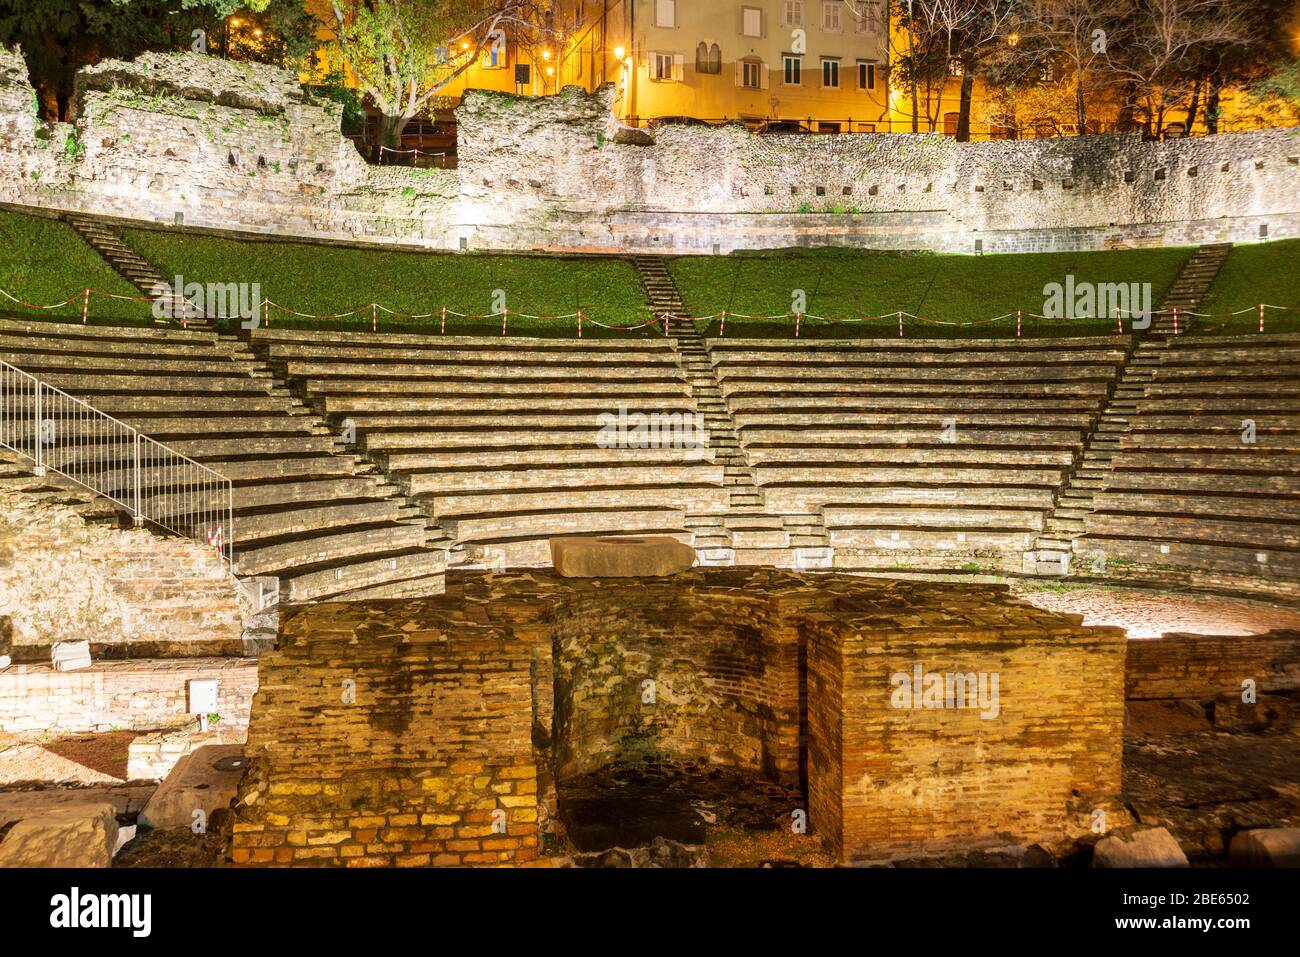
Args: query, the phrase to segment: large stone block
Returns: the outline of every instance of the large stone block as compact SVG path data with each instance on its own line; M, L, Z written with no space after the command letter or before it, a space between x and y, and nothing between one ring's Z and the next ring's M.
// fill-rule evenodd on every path
M1255 829L1241 832L1233 837L1229 850L1229 862L1240 867L1273 867L1300 868L1300 827Z
M1187 858L1178 843L1166 828L1152 828L1133 832L1127 835L1114 835L1101 839L1094 848L1092 866L1099 868L1179 868L1189 866Z
M632 536L574 536L550 539L552 559L556 572L564 577L597 578L663 577L685 571L694 565L695 551L690 546L667 536L636 537Z
M49 867L100 868L110 866L117 843L118 829L113 805L105 803L90 803L63 807L20 820L11 829L0 846L0 867Z
M181 758L144 808L138 821L141 825L154 829L193 827L196 822L202 822L204 828L215 810L228 808L235 797L246 768L242 745L205 745Z

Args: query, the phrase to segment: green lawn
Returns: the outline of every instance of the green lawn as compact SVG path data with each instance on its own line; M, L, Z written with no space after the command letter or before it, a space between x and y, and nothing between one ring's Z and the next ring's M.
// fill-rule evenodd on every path
M646 319L644 292L632 266L626 260L587 258L563 259L539 256L395 252L294 243L237 240L153 230L125 230L125 241L169 277L181 276L189 283L260 283L261 295L299 312L330 316L363 306L361 315L335 320L302 320L272 309L271 327L370 329L372 300L400 312L419 314L437 312L443 308L469 315L493 314L494 291L501 289L507 310L539 316L566 315L578 310L608 325L631 325ZM537 321L510 316L508 331L567 336L576 335L576 320ZM438 330L438 319L411 320L378 312L380 330ZM446 333L499 334L500 319L475 322L449 317ZM584 323L584 336L598 336L604 331Z
M74 301L58 309L40 310L26 308L0 295L0 312L12 317L24 319L81 320L82 304L80 293L84 288L125 296L140 296L139 292L115 272L65 223L44 217L0 210L0 289L19 299L38 305L49 305L77 295ZM118 324L141 324L151 322L151 305L147 302L127 302L94 295L91 300L90 320L95 323Z
M1198 311L1226 313L1248 308L1252 311L1230 319L1203 319L1193 326L1192 333L1215 334L1247 334L1259 331L1257 306L1260 302L1287 307L1293 311L1266 310L1265 332L1300 332L1300 238L1250 245L1234 246L1212 288L1211 295Z
M794 289L803 289L807 300L806 314L844 318L885 315L883 320L842 323L805 322L801 335L848 337L897 336L897 310L948 323L975 322L1021 310L1027 313L1044 313L1044 286L1073 274L1076 283L1151 282L1153 307L1157 305L1192 250L1177 248L1090 252L976 256L830 249L744 253L721 257L681 257L669 264L688 309L695 315L721 312L761 315L790 311ZM942 338L1015 336L1015 317L992 324L950 326L905 319L906 335ZM1023 320L1023 336L1098 335L1117 331L1113 319L1097 320ZM792 336L793 320L766 322L727 319L726 335ZM708 322L708 334L717 334L719 321Z

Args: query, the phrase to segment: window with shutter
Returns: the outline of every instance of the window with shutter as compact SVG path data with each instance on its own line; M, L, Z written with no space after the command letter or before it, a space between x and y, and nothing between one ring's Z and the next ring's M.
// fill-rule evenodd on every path
M762 10L754 7L743 7L742 12L742 35L749 37L762 37Z
M784 0L782 7L783 12L782 21L783 26L793 28L799 28L803 26L803 4L802 0Z
M675 18L676 6L676 0L656 0L655 11L656 11L655 22L655 26L672 28L676 26Z
M741 61L741 86L750 89L761 89L764 85L764 67L760 61L750 60Z
M841 3L837 0L833 2L823 2L822 7L822 22L823 30L827 32L840 32L841 28Z

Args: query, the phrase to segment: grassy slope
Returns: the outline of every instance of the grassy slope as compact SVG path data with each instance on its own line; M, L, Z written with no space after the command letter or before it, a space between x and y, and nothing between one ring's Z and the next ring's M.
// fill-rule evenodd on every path
M1089 252L975 256L823 249L676 259L669 265L689 310L696 315L725 310L732 313L765 314L788 311L795 288L807 293L807 313L823 316L852 317L906 312L948 322L972 322L1016 311L1043 313L1045 285L1074 274L1076 282L1150 282L1155 306L1192 250L1177 248ZM976 337L1015 335L1014 318L995 324L961 328L906 321L909 336ZM1108 334L1116 331L1113 321L1049 321L1025 319L1023 335ZM802 334L825 336L896 336L897 322L892 316L885 321L842 324L809 323ZM727 320L727 335L792 335L792 321L770 323Z
M1235 246L1231 251L1212 289L1211 295L1199 312L1232 312L1265 303L1297 310L1292 312L1266 311L1266 332L1300 332L1300 238L1252 245ZM1253 311L1231 319L1205 319L1193 327L1193 332L1207 333L1247 334L1258 331L1258 312Z
M140 295L126 280L119 276L63 222L42 217L0 210L0 287L12 295L31 303L46 305L61 301L85 288L126 296ZM91 320L95 322L136 324L152 321L150 304L91 297ZM41 311L25 308L0 296L0 311L7 315L24 319L81 320L82 304L79 298L59 309Z
M579 309L606 324L628 325L645 320L644 292L630 263L616 259L559 259L543 257L394 252L292 243L246 241L145 230L126 230L125 241L168 276L182 275L187 282L260 283L262 295L297 311L320 315L337 314L376 301L396 311L420 314L439 311L444 305L456 313L491 314L494 289L504 290L507 309L534 315L564 315ZM574 336L577 320L533 322L511 316L509 329ZM379 312L380 329L396 330L413 326L437 332L437 320L408 320ZM449 318L447 333L500 332L500 322L475 323ZM371 320L368 307L361 315L341 320L309 323L313 327L369 329ZM272 310L272 325L285 327L308 324ZM596 334L592 326L584 326L584 335Z

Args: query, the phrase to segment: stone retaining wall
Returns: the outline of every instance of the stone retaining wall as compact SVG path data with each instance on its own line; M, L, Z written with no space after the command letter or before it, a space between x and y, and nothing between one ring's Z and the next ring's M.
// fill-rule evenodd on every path
M238 586L214 552L192 541L162 537L144 529L121 529L89 522L71 505L41 500L20 492L0 490L0 614L11 617L14 661L49 662L51 646L56 642L90 640L93 658L243 654L243 610Z
M589 95L576 87L542 99L471 90L459 109L459 169L450 171L368 166L339 130L339 105L305 94L284 70L188 54L147 54L132 63L110 60L80 72L77 124L39 124L32 117L33 94L17 54L0 50L0 202L116 215L135 220L310 238L356 240L431 248L706 253L800 245L836 245L966 252L1059 250L1257 240L1264 225L1270 238L1300 235L1296 130L1282 129L1149 143L1132 134L963 144L941 135L879 134L759 137L736 125L718 128L666 126L647 134L622 128L612 115L613 87Z
M1129 642L1126 678L1126 699L1211 699L1220 693L1241 692L1245 680L1254 680L1257 692L1300 691L1300 633L1292 631L1274 631L1266 634L1247 636L1208 636L1189 634L1169 634L1157 639L1136 639Z

